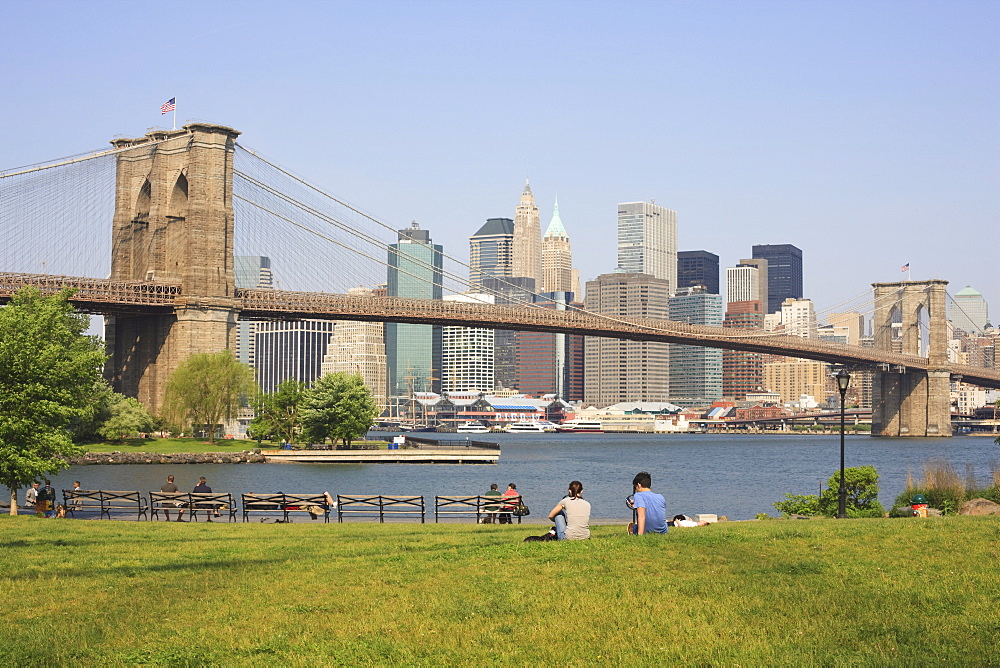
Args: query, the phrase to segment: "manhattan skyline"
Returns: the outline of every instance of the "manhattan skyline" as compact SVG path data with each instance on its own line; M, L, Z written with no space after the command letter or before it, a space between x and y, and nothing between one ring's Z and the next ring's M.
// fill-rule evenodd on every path
M1000 134L996 122L999 6L986 2L922 3L591 3L304 3L278 9L253 1L190 22L194 3L178 2L165 9L101 3L84 6L45 1L7 6L0 34L9 48L0 66L7 87L0 120L8 130L0 170L100 148L115 135L137 136L150 127L171 127L158 108L171 97L177 100L178 124L199 118L240 129L244 143L401 230L414 218L453 256L467 258L468 238L490 217L513 217L519 191L528 177L540 211L551 212L557 196L583 282L615 269L616 203L651 200L678 213L678 249L717 253L722 268L735 266L754 244L792 244L804 250L804 293L822 310L870 290L870 282L904 280L900 266L910 263L912 279L946 278L952 296L969 284L991 302L1000 299L992 268L1000 206L995 195ZM141 26L142 43L155 46L145 58L124 59L130 26Z

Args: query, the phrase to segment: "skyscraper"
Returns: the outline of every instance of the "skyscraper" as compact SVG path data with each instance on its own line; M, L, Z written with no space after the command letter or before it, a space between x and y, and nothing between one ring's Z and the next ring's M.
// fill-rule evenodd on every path
M632 202L618 204L618 265L621 270L630 273L644 273L668 282L668 292L675 292L677 285L677 215L675 211L656 205L652 202Z
M777 245L753 245L752 250L752 258L757 259L766 259L768 263L767 278L768 294L767 313L773 313L781 309L781 305L784 300L789 298L800 299L803 295L803 275L802 250L790 244L779 244Z
M749 258L747 259L740 259L738 266L745 266L756 267L758 270L758 289L757 296L752 297L753 300L760 300L762 309L767 307L769 295L768 288L769 275L768 264L768 260L761 258ZM731 299L728 301L735 301Z
M730 350L723 350L723 365L722 386L723 396L731 399L744 400L747 393L760 390L763 385L763 356L759 353ZM723 327L752 330L759 329L763 326L763 307L760 301L749 301L731 302L727 304Z
M570 241L560 217L559 212L558 200L556 200L552 218L542 240L541 251L543 277L542 286L542 292L546 293L555 292L573 292L573 280L572 255Z
M808 299L786 299L781 306L781 320L785 334L808 339L818 339L816 314L812 301Z
M262 391L268 393L274 392L278 385L285 380L292 379L311 385L321 374L323 361L334 330L334 321L309 319L289 321L267 321L256 323L255 336L255 361L256 379Z
M235 287L246 289L271 289L273 285L269 258L261 256L236 256L234 264ZM235 353L240 362L255 367L255 340L256 322L245 320L237 320L236 333Z
M380 414L388 408L387 395L387 360L385 352L384 325L380 322L344 321L335 321L333 335L328 345L321 369L321 374L339 373L359 374L372 395L378 407ZM349 295L361 298L373 296L373 291L363 287L356 287L348 290Z
M670 402L682 406L701 406L708 405L722 397L722 375L723 357L722 350L697 346L674 344L669 347L670 371ZM723 297L708 292L701 286L678 289L677 293L669 298L669 319L676 321L718 327L723 324Z
M669 345L660 342L630 341L597 337L586 337L584 358L585 370L584 402L602 407L625 401L642 401L665 402L669 400ZM585 306L588 311L607 315L666 319L668 311L669 281L640 273L615 272L601 275L593 281L587 281Z
M720 294L720 271L719 256L703 250L694 251L681 251L677 253L678 271L677 291L684 288L700 286L705 287L707 292L713 294Z
M442 330L442 360L441 389L446 392L492 392L495 386L494 375L494 330L476 327L444 326ZM495 304L495 296L487 294L469 293L443 296L445 301Z
M566 401L578 401L582 399L582 377L581 370L583 336L564 333L532 332L517 332L518 391L535 396L554 394ZM535 296L535 304L543 308L559 310L575 307L579 308L583 304L574 304L572 292L553 292Z
M981 334L989 322L988 311L988 305L982 294L970 286L967 286L955 294L953 303L949 305L950 318L955 329L959 329L968 334Z
M737 302L760 301L760 282L759 269L754 266L740 264L740 265L726 269L727 302Z
M516 332L511 330L496 330L494 340L494 377L496 389L516 389L518 381L517 342ZM512 277L507 279L484 279L482 287L484 291L495 296L497 305L512 304L531 304L535 288L534 279L523 277Z
M413 391L440 391L441 326L400 323L385 323L386 349L389 373L389 389L392 397L408 397ZM428 231L420 229L415 221L410 228L399 230L398 243L389 246L387 285L388 296L433 299L442 299L443 254L442 246L433 244Z
M483 279L492 277L505 278L513 276L513 262L514 222L511 218L490 218L470 239L470 283L475 290L481 288Z
M534 279L537 288L543 284L541 250L541 234L539 213L530 186L527 181L515 212L513 244L513 263L512 274L516 277L528 277Z

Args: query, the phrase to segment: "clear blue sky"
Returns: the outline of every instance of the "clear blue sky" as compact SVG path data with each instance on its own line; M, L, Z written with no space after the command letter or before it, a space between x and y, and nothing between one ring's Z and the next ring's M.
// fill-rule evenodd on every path
M241 142L399 228L416 218L452 255L467 256L467 238L489 217L512 217L526 175L530 178L546 227L556 194L584 281L615 268L616 203L650 198L678 211L680 249L717 252L725 268L748 256L754 243L793 243L804 250L806 293L822 310L868 290L871 282L905 279L899 267L909 261L913 279L947 278L952 295L969 283L993 303L992 321L1000 320L997 270L1000 156L1000 1L564 2L18 2L10 0L0 23L0 122L4 128L0 170L102 147L114 135L139 136L152 126L170 127L158 106L173 95L178 99L178 123L195 119L227 124L243 132Z

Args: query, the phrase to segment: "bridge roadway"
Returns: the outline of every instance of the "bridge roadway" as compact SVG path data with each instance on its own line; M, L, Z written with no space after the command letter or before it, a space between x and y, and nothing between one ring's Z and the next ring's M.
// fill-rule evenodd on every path
M0 273L0 303L6 303L14 292L26 285L33 285L49 295L67 287L77 290L70 300L81 311L104 315L171 312L175 305L220 304L224 300L246 320L287 320L308 318L464 326L530 331L557 332L631 340L671 343L790 356L853 366L890 367L913 370L931 370L928 358L889 351L774 334L769 332L705 326L673 321L599 315L578 311L561 311L532 307L384 297L363 297L324 293L237 289L232 299L183 295L179 286L148 282L127 282L64 276ZM949 373L962 376L964 381L984 387L1000 388L1000 370L950 364Z

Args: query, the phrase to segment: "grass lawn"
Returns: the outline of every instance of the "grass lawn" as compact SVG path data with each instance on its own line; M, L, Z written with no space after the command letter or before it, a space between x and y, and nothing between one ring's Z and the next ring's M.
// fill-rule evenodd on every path
M1000 517L742 522L671 531L667 537L628 538L621 527L595 526L592 541L525 543L521 540L541 527L457 524L224 524L59 520L1 516L0 521L0 573L7 613L0 631L0 665L344 666L419 665L505 666L670 665L995 665L1000 655Z
M119 442L86 443L82 446L85 452L103 453L110 452L144 452L165 454L180 453L234 452L257 449L279 449L280 443L265 441L260 444L255 440L233 439L220 439L212 443L207 440L192 438L164 438L162 439L129 439ZM358 446L366 441L354 441ZM379 441L381 445L385 446L385 441Z

